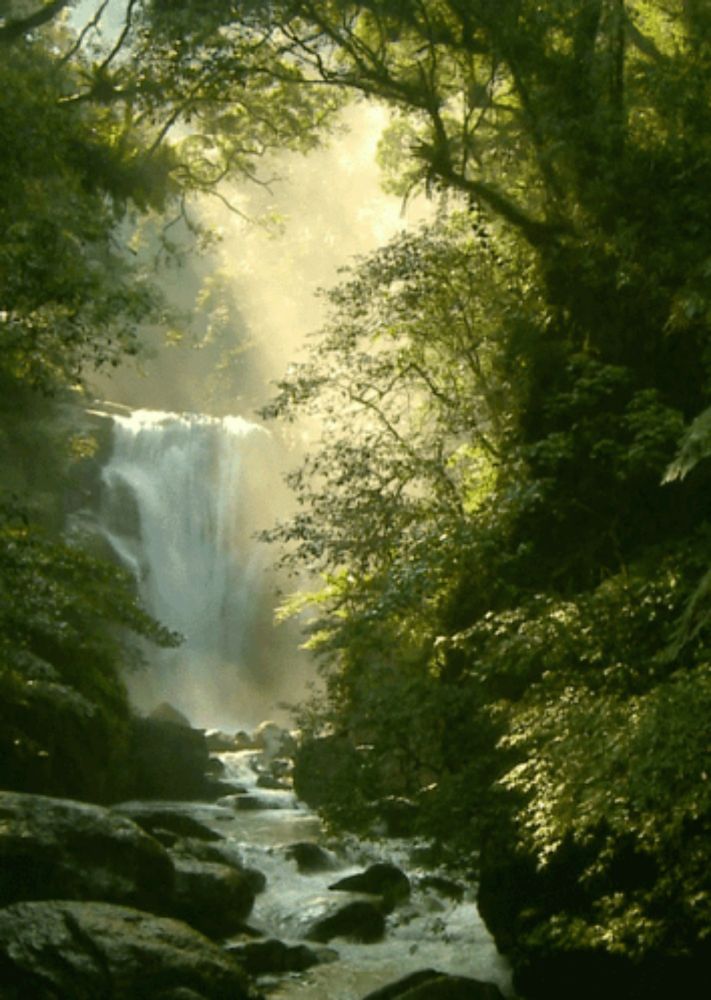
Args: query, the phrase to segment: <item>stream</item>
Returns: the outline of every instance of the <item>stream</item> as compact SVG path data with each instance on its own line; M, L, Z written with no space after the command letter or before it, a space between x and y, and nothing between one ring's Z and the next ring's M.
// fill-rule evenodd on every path
M302 943L310 926L338 903L366 897L360 894L329 891L329 886L342 877L354 874L376 862L391 862L406 871L412 886L411 896L386 917L386 934L381 942L362 944L337 938L327 946L333 958L304 972L259 977L259 987L266 996L286 1000L361 1000L367 993L424 967L496 983L505 995L511 996L510 972L479 917L471 890L456 902L422 882L436 873L409 863L412 841L389 839L378 842L346 838L332 843L325 840L319 818L296 800L290 789L266 790L257 786L261 754L250 750L218 754L225 768L223 779L247 790L240 796L227 796L213 805L194 803L189 807L194 816L225 838L225 846L247 866L261 871L267 878L266 889L258 895L248 923L267 938L276 938L290 945ZM287 855L287 846L302 841L317 842L331 851L333 869L304 875ZM235 808L236 799L248 800L250 809Z

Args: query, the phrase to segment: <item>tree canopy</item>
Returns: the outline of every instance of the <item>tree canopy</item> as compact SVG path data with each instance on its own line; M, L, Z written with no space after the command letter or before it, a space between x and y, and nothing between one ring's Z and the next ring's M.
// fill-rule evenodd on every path
M370 819L383 796L407 795L419 805L419 829L463 857L482 856L482 903L487 904L486 872L520 873L527 899L511 901L500 940L513 950L527 996L555 988L546 972L551 953L629 960L635 969L707 956L709 919L709 650L710 322L711 12L704 0L279 0L100 3L78 29L63 21L70 3L5 3L0 28L0 108L10 141L0 153L0 215L7 238L0 252L1 377L14 389L66 387L92 364L112 363L135 348L138 325L164 308L129 238L137 216L188 217L191 192L225 196L222 182L239 177L264 183L270 151L312 148L347 99L378 100L392 112L379 154L390 188L405 197L420 189L438 201L437 219L354 263L328 296L331 312L306 361L287 371L266 416L317 419L321 435L291 480L299 506L295 517L271 531L289 566L318 580L293 603L314 609L308 640L322 658L326 691L301 713L313 736L329 730L350 741L360 767L328 815L351 823ZM33 537L7 527L8 546L23 544L49 581L54 572ZM670 981L650 975L639 995L663 995ZM592 977L579 996L596 995L602 980Z

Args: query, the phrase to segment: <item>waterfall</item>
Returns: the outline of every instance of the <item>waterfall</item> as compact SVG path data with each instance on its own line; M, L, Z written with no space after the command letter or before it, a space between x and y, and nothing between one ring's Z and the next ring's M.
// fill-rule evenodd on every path
M248 725L269 713L264 703L270 680L269 646L272 600L265 547L254 538L255 531L269 523L271 503L279 482L272 439L264 429L239 417L214 418L202 415L139 410L125 415L113 415L113 452L102 472L101 530L119 558L134 573L145 608L160 622L184 636L184 643L176 650L151 650L149 666L126 679L136 707L147 711L165 700L186 714L195 725L216 726Z

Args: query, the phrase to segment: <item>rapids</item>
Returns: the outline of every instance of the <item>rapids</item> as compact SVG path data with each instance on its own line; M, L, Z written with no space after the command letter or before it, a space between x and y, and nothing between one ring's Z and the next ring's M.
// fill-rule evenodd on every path
M259 752L249 751L219 754L225 766L224 779L244 787L249 795L261 798L264 809L235 811L229 797L213 806L192 804L196 817L227 838L231 850L249 866L265 873L268 882L265 891L258 895L249 922L267 937L275 937L289 944L301 944L309 926L336 902L346 902L352 894L329 892L328 886L342 877L353 874L376 861L390 861L406 871L413 886L411 898L388 916L384 940L374 944L359 944L336 938L329 946L338 954L337 960L319 965L303 973L263 977L258 984L267 996L287 1000L360 1000L369 992L414 971L429 968L497 983L505 995L512 994L508 967L478 915L473 896L466 893L461 902L452 901L417 883L430 872L409 862L413 842L401 840L366 841L347 838L340 842L325 842L318 818L295 799L291 791L267 791L256 787ZM303 875L285 854L286 845L303 840L318 840L334 852L335 870Z

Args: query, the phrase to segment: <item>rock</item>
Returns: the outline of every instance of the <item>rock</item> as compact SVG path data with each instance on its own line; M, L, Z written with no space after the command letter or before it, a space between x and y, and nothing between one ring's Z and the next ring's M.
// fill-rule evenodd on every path
M328 915L316 921L305 936L306 940L326 943L338 936L364 943L370 943L382 939L385 929L385 920L381 909L372 903L359 900L347 904Z
M217 779L208 776L205 785L205 800L222 804L224 800L236 795L243 795L247 793L247 789L245 786L236 784L232 782Z
M160 844L128 819L102 807L74 801L3 791L0 795L0 906L18 901L53 898L95 900L124 904L146 909L162 909L172 893L174 873L170 857Z
M309 874L330 870L335 867L335 860L332 854L315 842L301 841L287 846L285 850L286 857L294 860L300 873Z
M290 946L276 939L269 939L262 941L252 941L241 944L229 946L226 950L235 958L249 975L275 974L304 971L318 964L321 960L316 951L305 945Z
M426 969L411 974L395 982L368 994L363 1000L504 1000L499 988L494 984L464 977L446 975L430 969Z
M445 877L436 875L427 875L422 877L418 881L418 887L424 890L431 890L435 892L439 895L459 903L463 898L465 889L461 884Z
M188 837L205 841L219 841L223 839L221 835L196 819L178 805L167 802L134 802L121 803L112 807L112 811L131 820L152 835L156 835L157 831L168 831L180 837Z
M218 778L224 774L226 770L224 762L219 757L210 756L207 763L206 770L206 774L210 777L214 777Z
M246 878L254 894L258 894L266 889L267 879L263 873L255 869L245 867L240 859L228 843L208 843L190 838L180 838L170 848L169 852L174 861L185 858L195 861L207 862L226 866L234 869Z
M11 664L3 663L0 709L0 788L60 797L68 797L104 802L124 793L114 788L128 768L121 755L129 713L118 704L103 706L63 682L57 669L47 662L25 650L14 650Z
M16 904L0 911L0 994L4 1000L149 1000L248 1000L251 996L244 974L235 961L201 935L178 921L157 917L129 908L94 902L47 901Z
M238 749L235 736L229 734L223 731L216 729L211 729L206 731L205 738L208 750L213 753L232 752Z
M181 712L169 703L163 702L150 712L148 718L160 721L167 722L187 728L191 728L190 720Z
M237 751L258 749L251 735L245 731L241 730L234 735L234 745L232 749Z
M270 774L260 774L256 781L256 787L270 790L289 791L290 787L289 783Z
M328 887L333 891L341 891L360 892L380 896L391 907L409 897L411 889L409 880L403 871L396 866L389 863L377 863L370 866L363 872L343 878Z
M174 855L175 875L175 888L170 912L211 938L220 938L238 932L252 909L255 894L250 877L233 867L220 863L199 861L186 857Z
M257 749L261 750L264 757L267 761L280 756L290 756L296 750L296 744L294 738L288 730L271 721L264 721L256 728L253 735L253 742Z
M209 798L206 777L209 758L208 749L203 731L156 719L141 718L133 720L131 736L131 786L124 798L137 799L196 800Z

